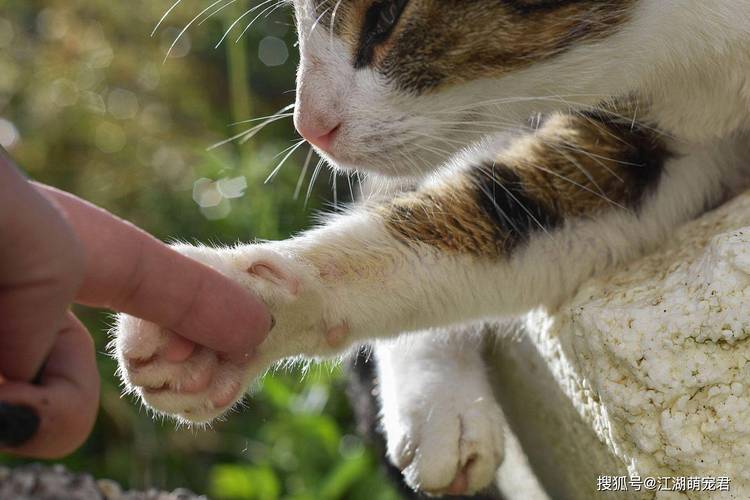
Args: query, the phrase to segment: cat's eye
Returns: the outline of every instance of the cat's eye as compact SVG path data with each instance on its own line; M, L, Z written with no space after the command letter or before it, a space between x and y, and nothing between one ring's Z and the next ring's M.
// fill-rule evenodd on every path
M387 1L378 8L378 17L374 32L379 33L388 32L395 24L406 2L401 2L394 0Z
M376 45L386 40L397 23L409 0L376 0L366 12L361 37L360 44L355 65L358 67L362 67L368 64L372 57L373 50Z
M399 18L401 13L409 0L376 0L367 12L365 22L365 27L370 24L370 37L377 38L387 36L395 25Z

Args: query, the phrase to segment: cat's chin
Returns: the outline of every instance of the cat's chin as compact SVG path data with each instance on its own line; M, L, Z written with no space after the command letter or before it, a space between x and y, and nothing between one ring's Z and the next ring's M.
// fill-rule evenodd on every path
M318 152L323 157L333 169L346 175L357 174L373 175L377 177L391 179L395 181L404 182L417 181L438 170L439 166L426 165L418 169L413 165L394 165L393 160L386 160L372 161L372 159L359 159L353 160L334 158L330 155Z
M359 173L364 174L372 174L401 181L412 181L421 179L439 170L455 152L446 151L446 154L440 156L434 155L427 151L413 151L403 145L396 144L383 146L383 150L377 154L336 150L332 152L324 151L319 148L315 147L316 153L327 162L329 166L342 173L347 174Z

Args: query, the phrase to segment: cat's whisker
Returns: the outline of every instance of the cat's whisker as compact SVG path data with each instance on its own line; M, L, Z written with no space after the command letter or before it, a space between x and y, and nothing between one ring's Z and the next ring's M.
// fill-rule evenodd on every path
M248 131L246 133L239 141L240 144L243 144L247 142L253 137L270 124L285 118L287 117L279 117L277 118L269 119L256 126L252 128Z
M575 157L564 151L554 146L554 148L557 152L571 164L575 166L588 180L599 192L602 196L606 196L604 191L602 188L593 176Z
M572 184L573 185L600 198L618 208L630 212L630 210L625 206L594 190L573 180L566 176L552 170L545 168L538 164L526 162L526 165L552 175Z
M312 34L313 34L315 30L319 25L321 20L326 13L330 11L330 7L326 7L316 19L313 24L307 36L308 40Z
M235 3L236 3L237 0L231 0L225 4L218 7L212 12L210 13L206 16L199 22L196 24L199 26L203 25L205 22L209 20L214 16L222 11L226 8Z
M502 207L500 207L496 200L496 198L493 193L488 192L485 186L478 182L475 185L492 203L497 212L502 216L515 232L521 234L521 232L512 217L509 216Z
M415 160L407 155L402 151L399 151L400 156L401 156L408 162L413 166L416 171L420 171L423 169L419 167L419 166L415 161ZM395 165L395 164L392 160L391 163L391 169L395 172L399 171L398 170Z
M352 183L351 176L352 178L352 174L351 172L347 172L346 174L349 191L351 200L355 200L355 196Z
M227 0L216 0L207 7L201 11L187 23L183 29L177 35L168 49L163 62L164 62L165 64L171 53L176 46L184 35L195 22L202 17L205 13L209 11L217 5Z
M276 118L280 119L293 117L294 112L288 112L286 113L278 113L261 117L250 119L234 122L229 124L229 126L234 126L242 124L255 122L263 120L267 120L271 118Z
M566 154L562 150L566 149L573 152L582 154L588 157L597 164L622 183L626 181L609 167L606 164L603 160L631 166L637 166L637 164L593 154L580 147L577 147L571 144L562 143L560 144L551 144L549 145L562 154Z
M496 105L538 101L545 101L560 102L560 95L548 95L544 96L518 96L501 98L497 98L474 102L469 104L465 104L453 107L443 108L439 110L432 111L426 114L448 114L463 110L472 109ZM562 97L580 97L602 99L607 96L600 94L567 94ZM582 104L566 101L577 106Z
M629 166L640 166L641 164L618 159L617 158L609 157L599 154L593 153L573 144L563 142L557 145L558 147L565 148L570 149L568 150L579 152L593 159L597 159L622 165Z
M265 8L254 18L249 22L234 42L237 43L241 40L244 35L255 23L259 18L266 14L266 17L285 4L284 0L280 0L276 3L271 5Z
M359 171L355 171L360 194L365 192L363 188L362 173Z
M305 160L299 177L294 190L293 199L297 200L299 196L303 182L306 176L307 171L313 155L314 151L313 146L309 147L307 155Z
M283 118L293 116L293 112L286 112L290 109L293 109L295 106L295 102L281 108L273 114L269 115L236 122L230 124L231 126L247 123L268 119L277 118Z
M303 139L287 148L280 153L275 156L277 157L286 152L286 154L279 163L268 176L263 183L265 184L269 183L278 173L282 167L291 155L307 142Z
M337 177L338 177L336 169L331 169L332 186L333 204L334 210L338 211L338 203L337 182Z
M231 23L217 43L214 48L218 48L224 41L235 27L243 19L257 10L267 4L275 0L265 0L257 5L247 10Z
M639 110L638 101L635 102L635 107L633 117L615 111L617 102L610 96L603 96L602 102L609 103L607 107L603 108L600 103L592 105L583 104L569 101L562 96L558 96L558 101L563 104L566 104L570 106L569 112L581 117L590 122L600 130L606 134L611 135L609 131L602 129L600 125L587 114L583 110L591 111L605 114L617 118L621 119L625 122L630 123L631 131L637 123L640 128L642 128L660 137L673 139L674 137L668 132L658 128L650 126L649 124L642 121L637 121L635 111ZM618 137L617 140L623 140Z
M337 12L343 0L337 0L331 15L329 34L330 35L329 40L329 44L331 47L333 46L334 28Z
M316 180L324 163L324 159L321 158L316 165L310 180L306 194L305 201L304 205L307 206L310 197Z
M240 144L244 144L258 133L269 124L287 117L283 116L279 116L270 118L255 126L216 143L208 147L206 151L210 151L238 139Z
M424 144L422 144L415 142L413 145L419 149L437 155L440 159L437 163L442 163L450 158L454 153L433 146L429 146Z
M500 125L506 127L513 127L515 128L519 126L515 122L502 120L485 121L471 120L456 120L452 121L442 120L436 120L427 120L440 125L455 125L459 126L468 125L482 126L493 127Z
M442 144L447 142L455 144L463 147L467 145L465 141L462 141L443 136L439 137L429 134L421 132L414 132L411 136L415 138L428 138L433 140L434 142ZM463 131L463 129L453 129L455 130L459 130Z
M152 31L150 35L152 37L155 35L159 28L175 8L180 4L182 0L176 0L165 12L156 24Z

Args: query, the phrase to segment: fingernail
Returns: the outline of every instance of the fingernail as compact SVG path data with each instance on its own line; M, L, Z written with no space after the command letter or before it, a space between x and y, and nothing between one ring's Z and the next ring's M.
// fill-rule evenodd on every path
M37 431L40 423L40 419L35 410L29 406L16 405L4 402L0 402L0 446L9 447L17 447L23 444L33 437Z

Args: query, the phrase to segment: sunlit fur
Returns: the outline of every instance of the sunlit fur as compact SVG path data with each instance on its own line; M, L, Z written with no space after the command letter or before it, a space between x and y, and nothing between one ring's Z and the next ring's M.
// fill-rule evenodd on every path
M432 62L446 78L436 87L420 91L407 87L385 67L376 65L357 70L352 66L358 31L357 19L347 14L351 9L360 12L372 1L336 0L299 0L295 2L302 58L299 70L297 115L315 112L320 120L334 114L342 124L329 159L339 168L362 169L390 175L414 176L435 170L452 155L493 132L509 131L525 125L530 116L555 110L586 109L614 96L634 96L642 104L634 119L648 120L667 132L700 141L747 126L748 92L747 87L748 61L747 39L750 22L745 1L719 0L558 1L544 3L561 6L544 17L548 31L535 32L530 27L539 25L536 12L521 16L503 15L511 2L488 0L421 0L410 2L400 23L404 25L384 50L397 54L424 51L426 42L448 44L459 56L444 61L444 52L439 51ZM562 27L586 14L592 9L599 18L587 20L591 24L605 23L604 27L580 41ZM438 12L431 38L409 38L409 20L416 24L424 12ZM487 51L511 51L531 41L542 47L518 63L501 56L494 63ZM315 15L321 8L335 10L345 36L329 33ZM513 22L529 24L521 36L508 36L507 24ZM446 22L473 16L478 21L453 24L446 30ZM418 73L423 63L405 61L404 75L412 63ZM480 72L474 66L474 59L482 62Z
M750 156L750 1L738 0L410 0L387 38L362 51L363 25L382 4L371 0L294 0L301 54L294 118L299 130L338 130L323 155L337 168L363 170L410 180L408 184L328 219L322 226L286 241L222 248L179 246L179 250L237 280L267 303L277 322L251 363L237 366L205 348L182 364L170 364L159 355L170 334L153 325L121 316L115 343L123 380L151 409L193 422L207 422L227 412L272 364L289 357L331 356L373 338L380 372L383 421L391 461L404 469L406 481L414 488L436 493L473 493L490 483L503 455L502 415L492 396L479 356L481 329L470 325L489 318L512 318L539 307L555 310L586 280L655 247L678 226L747 186ZM700 473L722 474L703 464Z

